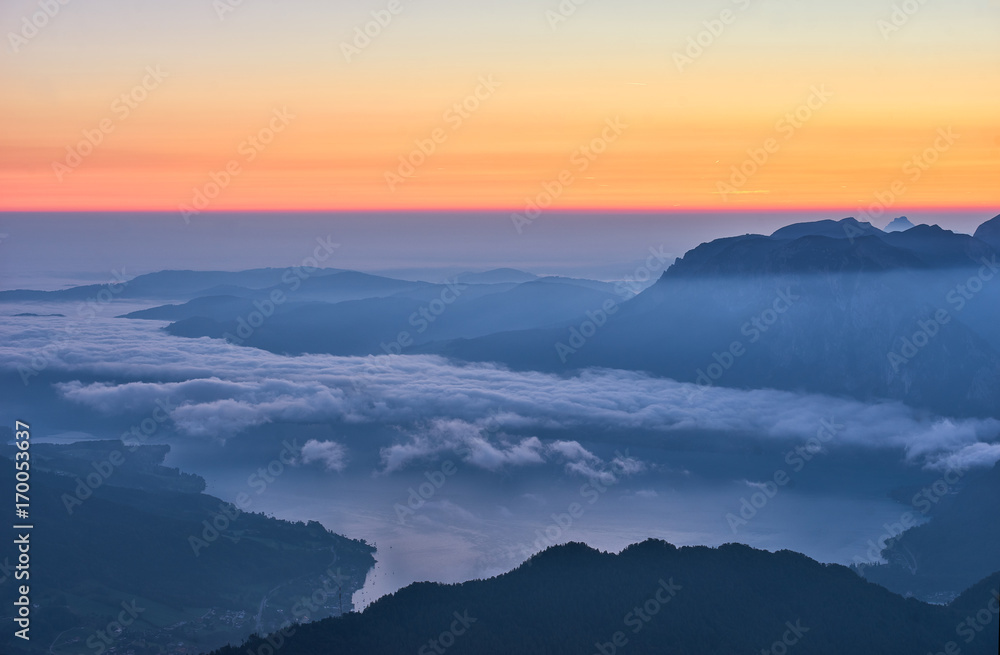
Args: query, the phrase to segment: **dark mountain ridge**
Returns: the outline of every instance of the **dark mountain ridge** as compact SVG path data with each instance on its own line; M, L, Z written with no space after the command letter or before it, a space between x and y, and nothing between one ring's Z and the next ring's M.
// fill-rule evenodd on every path
M997 249L989 243L978 238L945 230L935 225L920 225L905 231L888 233L849 217L840 221L822 221L790 225L777 231L770 236L750 235L720 239L698 246L687 253L665 272L663 277L686 276L767 275L798 273L871 272L912 269L942 269L980 265L983 258L989 258L997 254Z
M617 556L574 543L552 547L513 571L493 578L452 585L417 583L379 600L361 613L290 628L269 638L285 655L423 653L434 652L435 643L456 654L495 655L514 653L559 655L626 652L692 655L767 652L779 643L780 652L793 650L804 655L906 655L941 651L950 642L961 643L962 654L991 653L998 647L995 628L965 642L957 631L967 612L987 606L1000 580L998 573L948 606L934 606L901 597L865 581L845 567L820 564L802 555L786 551L771 553L739 545L677 548L663 541L651 540L628 547ZM221 649L214 655L234 655L255 652L269 640L258 636L240 646Z

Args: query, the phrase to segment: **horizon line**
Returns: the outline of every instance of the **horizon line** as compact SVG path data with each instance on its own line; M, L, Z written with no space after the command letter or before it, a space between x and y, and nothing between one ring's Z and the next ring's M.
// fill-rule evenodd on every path
M827 212L846 213L842 218L858 218L858 214L877 219L904 215L908 212L945 212L950 211L1000 213L1000 202L996 205L941 205L884 207L880 216L872 217L868 213L872 208L858 207L849 209L842 205L735 207L731 208L694 206L684 207L580 207L546 208L541 210L541 216L556 214L604 214L617 213L639 215L668 214L738 214ZM404 208L392 207L340 207L318 208L274 207L270 208L225 208L204 210L189 218L193 222L202 216L221 216L237 214L381 214L524 214L524 208L452 207L422 207ZM0 208L0 215L23 214L61 214L70 215L93 214L131 214L182 215L178 208L138 208Z

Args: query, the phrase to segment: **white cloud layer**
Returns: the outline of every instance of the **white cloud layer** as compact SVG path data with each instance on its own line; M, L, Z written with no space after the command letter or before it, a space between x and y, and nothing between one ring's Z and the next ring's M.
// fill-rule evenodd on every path
M1000 422L992 419L949 419L925 415L898 402L874 403L778 391L704 388L626 371L592 370L570 378L534 372L514 372L488 364L456 365L434 356L337 357L324 355L286 357L208 339L176 339L157 329L162 323L100 318L78 325L72 340L60 337L63 318L5 318L0 324L0 369L5 385L21 385L18 369L45 361L45 370L76 379L55 385L63 399L110 415L167 400L173 408L169 414L179 432L197 437L226 439L251 426L274 422L347 422L409 426L402 441L379 451L384 471L400 470L414 460L452 449L469 463L488 470L562 460L571 472L590 477L606 471L597 457L575 441L561 440L546 444L534 437L510 437L511 433L553 429L578 430L650 431L663 434L664 441L690 431L805 441L824 429L824 421L837 425L831 445L845 444L904 449L908 457L940 467L950 457L985 467L1000 459ZM332 447L318 444L316 456L334 470L343 463ZM642 462L625 462L624 474L642 471Z
M316 462L322 463L326 470L338 472L345 470L347 463L347 448L338 442L330 441L321 441L313 439L306 442L300 450L300 459L303 464L310 464Z

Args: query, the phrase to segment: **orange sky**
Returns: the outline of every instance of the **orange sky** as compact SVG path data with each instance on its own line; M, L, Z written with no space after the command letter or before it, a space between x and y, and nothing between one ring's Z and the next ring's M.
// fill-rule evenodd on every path
M8 41L0 70L0 210L340 209L520 209L550 192L554 208L725 209L866 207L896 188L892 204L910 207L996 207L1000 163L1000 3L969 0L925 5L897 29L883 34L893 3L788 3L739 1L587 4L553 28L545 14L559 3L519 1L477 12L434 0L408 5L350 62L341 47L386 1L331 8L316 2L245 4L220 19L208 4L185 0L163 7L138 7L110 0L96 0L88 5L71 3L16 49ZM18 34L37 4L15 0L0 9L3 31ZM698 35L709 45L679 69L676 59ZM725 10L731 20L717 36L708 33Z

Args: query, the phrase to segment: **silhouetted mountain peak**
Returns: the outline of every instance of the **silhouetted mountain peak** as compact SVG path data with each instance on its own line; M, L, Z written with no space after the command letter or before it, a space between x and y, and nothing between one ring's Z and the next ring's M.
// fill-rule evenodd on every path
M667 270L665 278L676 276L732 276L835 272L880 272L902 269L940 269L979 264L983 258L994 254L988 240L954 232L935 225L921 225L885 232L851 217L838 221L829 220L793 224L774 232L771 236L749 235L719 239L698 246L687 253ZM986 235L994 229L995 239L1000 245L1000 219L994 227L983 226L980 230Z
M953 235L958 234L950 230L947 230L935 224L922 224L911 228L913 233L909 236L916 235L923 235L927 236L934 235Z
M856 237L882 234L882 231L876 228L867 222L858 222L853 216L837 221L828 219L819 221L798 223L786 226L776 231L770 237L774 239L787 239L792 240L808 236L821 236L839 239L852 239Z
M901 232L906 231L915 227L913 223L905 216L895 218L892 222L891 221L883 231L887 233Z
M607 554L581 542L570 542L553 546L532 556L525 564L532 567L543 565L547 567L576 566L588 561L593 561Z
M981 240L968 235L954 232L935 225L919 225L904 232L897 232L884 235L882 239L891 245L911 252L931 268L945 268L959 266L981 265L981 260L994 254L992 248Z
M999 215L979 226L974 235L978 239L990 245L994 248L1000 250L1000 215Z
M740 237L704 244L690 251L668 269L666 277L685 276L734 276L847 271L882 271L905 268L926 268L926 262L914 253L886 242L882 237L874 235L858 236L852 239L807 233L795 238L783 238L755 236Z
M623 550L620 555L626 557L651 554L657 555L661 555L664 550L671 551L676 551L677 547L670 543L659 539L650 538L644 541L630 545Z

